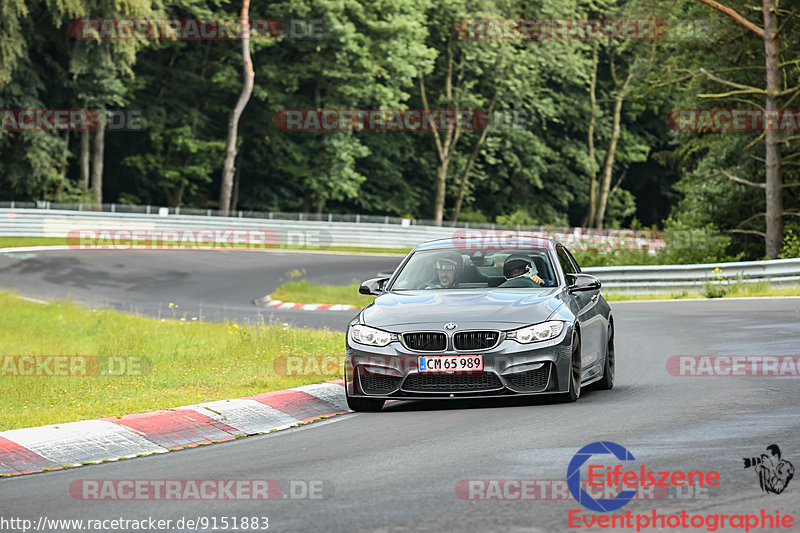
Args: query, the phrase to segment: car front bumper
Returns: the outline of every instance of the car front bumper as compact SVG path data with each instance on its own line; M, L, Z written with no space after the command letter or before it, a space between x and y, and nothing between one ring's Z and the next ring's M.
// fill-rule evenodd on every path
M385 399L442 399L549 394L568 392L572 349L573 326L567 325L558 337L547 341L524 344L506 338L490 350L421 352L408 349L401 342L393 342L385 347L366 346L347 339L344 369L346 391L349 396ZM484 372L419 372L418 357L435 355L458 357L482 354L484 362Z

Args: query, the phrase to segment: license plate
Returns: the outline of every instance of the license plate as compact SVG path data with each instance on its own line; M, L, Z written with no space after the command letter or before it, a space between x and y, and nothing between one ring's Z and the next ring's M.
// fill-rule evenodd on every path
M419 372L433 372L437 373L462 372L481 372L484 368L483 355L461 355L457 356L418 356L418 368Z

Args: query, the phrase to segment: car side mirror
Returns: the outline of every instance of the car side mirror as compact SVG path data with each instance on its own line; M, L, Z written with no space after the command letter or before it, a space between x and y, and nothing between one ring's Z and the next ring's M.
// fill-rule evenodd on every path
M578 292L596 290L601 289L601 283L599 279L592 275L581 273L577 273L575 274L566 274L568 288L570 292Z
M359 294L372 295L380 295L384 290L385 283L389 281L389 277L382 277L380 278L373 278L365 281L360 285L359 290Z

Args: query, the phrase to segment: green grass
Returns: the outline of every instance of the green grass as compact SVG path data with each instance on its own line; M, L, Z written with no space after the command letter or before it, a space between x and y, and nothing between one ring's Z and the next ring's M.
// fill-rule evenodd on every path
M299 303L346 304L362 307L367 306L374 300L374 296L362 295L358 291L360 285L359 281L345 286L323 285L313 284L304 279L296 281L290 281L283 284L270 295L274 299L289 302Z
M332 246L328 247L289 245L272 245L258 248L261 249L276 249L322 251L343 252L372 253L403 256L409 252L412 248L402 249L395 249L360 247ZM64 246L68 244L66 238L50 237L0 237L0 248L13 247L38 246L52 246L59 245ZM219 249L241 248L249 249L254 247L244 244L232 244L228 247L220 247ZM108 241L99 241L95 244L102 245L112 245L115 243ZM211 245L200 244L197 248L201 249L206 248L211 248ZM121 241L121 244L131 244L131 241ZM167 249L179 249L179 247L175 246Z
M39 246L66 245L66 238L24 237L0 237L0 248L13 247Z
M91 310L69 302L53 302L49 305L27 302L7 292L0 292L0 358L4 370L0 374L0 430L105 417L112 417L215 400L234 398L339 378L338 374L323 376L284 377L274 371L273 362L279 355L312 354L343 356L343 334L324 330L294 329L279 325L249 325L192 321L190 316L184 322L179 308L173 307L174 318L163 320L129 315L110 310ZM152 364L149 372L121 377L99 376L70 377L66 376L14 376L6 367L9 355L145 356Z

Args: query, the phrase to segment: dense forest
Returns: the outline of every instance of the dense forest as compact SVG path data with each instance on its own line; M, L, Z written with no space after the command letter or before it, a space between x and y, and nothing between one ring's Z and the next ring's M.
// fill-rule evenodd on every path
M664 229L668 232L703 232L715 244L701 254L705 259L798 256L800 238L800 3L774 0L566 0L552 3L539 0L290 0L285 1L155 0L3 0L0 6L0 201L109 202L206 208L376 214L446 221L495 222L505 224ZM465 127L398 128L287 126L288 110L299 110L302 126L325 115L314 110L413 110L416 115L466 109L474 119ZM20 110L92 110L101 118L94 128L21 128ZM209 33L187 31L186 20L240 21L249 18L251 32ZM175 19L183 22L178 33L162 31ZM130 30L136 23L159 31Z

